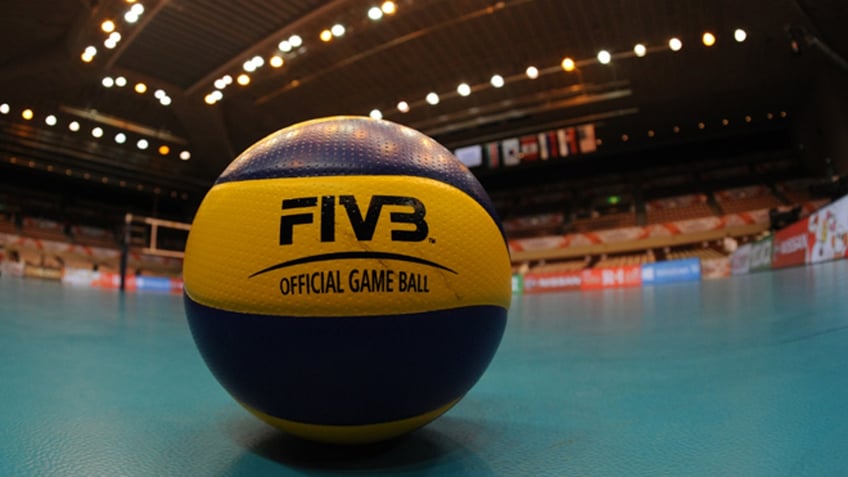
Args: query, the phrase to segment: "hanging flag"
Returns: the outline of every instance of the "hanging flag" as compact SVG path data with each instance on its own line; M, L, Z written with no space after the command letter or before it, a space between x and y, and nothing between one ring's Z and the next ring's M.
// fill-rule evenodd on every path
M560 156L565 157L572 155L576 155L580 153L578 146L577 133L575 127L568 127L568 128L557 129L557 138L559 142L559 146Z
M551 158L555 158L560 157L559 143L556 131L549 131L545 133L547 140L548 150Z
M596 151L597 147L594 124L586 124L584 125L578 126L579 146L580 150L583 154L594 152Z
M520 146L519 157L522 162L527 161L534 161L539 159L539 144L536 135L528 135L520 138Z
M506 166L512 166L520 164L520 144L518 138L509 138L501 142L503 157L503 164Z
M468 167L476 167L482 165L482 147L479 145L473 145L456 149L453 154L464 164Z
M500 157L500 142L490 142L486 144L485 149L486 163L489 168L495 168L500 167L501 158Z
M537 136L539 147L539 158L542 160L546 160L550 158L550 150L546 133L539 133Z

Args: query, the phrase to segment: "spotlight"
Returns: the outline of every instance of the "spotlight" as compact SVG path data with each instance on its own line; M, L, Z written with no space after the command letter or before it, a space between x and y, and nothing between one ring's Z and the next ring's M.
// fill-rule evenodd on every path
M368 10L368 17L372 20L378 20L382 18L383 14L382 10L378 7L373 7Z
M504 78L500 75L496 74L491 77L490 82L493 87L498 88L504 86L505 82Z
M682 49L682 42L679 38L674 37L669 40L668 45L671 50L676 52Z
M569 57L567 57L562 60L561 65L562 69L567 72L569 72L573 71L576 67L575 63L573 59Z
M438 94L434 92L431 92L427 94L426 98L425 98L427 103L431 105L436 105L438 104L440 99L439 98Z
M407 102L405 101L401 101L397 104L397 108L400 112L405 113L409 112L410 108Z
M711 33L709 32L705 32L702 36L702 42L706 47L710 47L714 45L716 40L715 36Z
M639 43L635 45L633 50L637 57L644 57L646 54L647 50L644 44Z
M599 63L604 64L609 64L611 60L611 54L606 50L602 50L598 52L597 57Z
M526 74L528 78L533 79L534 79L538 78L539 74L539 72L537 68L533 66L529 66L526 70Z
M369 116L374 119L382 119L383 117L381 111L377 109L374 109L370 111Z
M743 29L739 28L734 31L734 39L738 42L740 43L745 41L747 37L747 32Z
M462 96L466 96L470 95L471 91L471 90L470 86L466 83L461 83L457 88L457 90L458 94Z

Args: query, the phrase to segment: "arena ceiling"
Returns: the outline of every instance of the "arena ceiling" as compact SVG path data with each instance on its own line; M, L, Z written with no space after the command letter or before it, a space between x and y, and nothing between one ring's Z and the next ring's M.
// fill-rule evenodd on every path
M815 70L837 66L840 58L848 57L848 14L844 0L397 0L395 12L373 21L367 14L380 0L15 0L5 2L0 25L0 103L10 105L0 118L2 159L53 173L102 175L104 184L157 184L176 190L202 191L240 151L273 130L310 118L341 114L364 115L378 109L384 118L417 128L451 147L586 122L639 134L656 125L697 120L701 117L741 117L757 107L790 108L814 85ZM103 21L112 20L121 39L107 49ZM253 57L263 58L245 87L236 83ZM344 26L344 34L324 43L318 34L336 24ZM286 52L279 49L295 34L303 41ZM566 73L560 66L566 56L575 60L576 70ZM712 47L702 45L702 34L709 31L717 38ZM611 63L602 65L596 57L601 49L611 53ZM681 39L684 48L675 52L668 47L672 36ZM104 86L104 78L127 80L125 86ZM647 55L638 58L633 49L637 42L646 45ZM439 104L429 105L424 98L433 91L439 95ZM744 42L736 42L733 33L740 28L748 33ZM530 65L538 68L538 78L530 79L525 72ZM82 60L88 45L97 49L88 62ZM466 82L471 94L462 97L456 88ZM492 75L503 77L503 87L492 86ZM285 61L281 67L270 66L275 54ZM137 82L147 85L144 94L133 92ZM31 108L33 119L23 119L20 112ZM131 24L126 16L134 7L138 13ZM100 139L90 136L96 126L104 133ZM146 150L137 148L141 137L149 142ZM398 111L400 101L408 103L409 112ZM56 117L55 126L45 123L48 114ZM182 150L191 153L188 161L178 158ZM80 131L68 130L73 121L80 125ZM801 55L791 50L794 39ZM114 139L122 132L124 144Z

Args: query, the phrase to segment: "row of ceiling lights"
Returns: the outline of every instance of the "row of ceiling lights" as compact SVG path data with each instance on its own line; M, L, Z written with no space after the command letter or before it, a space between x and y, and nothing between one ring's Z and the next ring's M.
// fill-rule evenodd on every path
M223 91L234 82L244 87L251 83L250 73L254 73L266 64L265 59L259 54L242 63L242 72L236 74L235 81L232 75L227 74L213 81L214 90L205 95L204 102L210 105L214 105L223 99ZM294 34L278 43L276 52L268 58L267 64L274 68L281 68L285 63L284 54L291 54L301 47L304 41L301 36ZM368 18L373 21L378 21L385 15L393 15L398 10L395 2L389 0L384 2L379 6L372 6L367 13ZM338 23L321 31L318 36L321 41L326 43L345 35L347 29L343 24Z
M788 111L782 110L776 114L772 112L767 112L765 115L766 120L770 121L778 118L783 119L788 118ZM745 124L752 124L755 118L751 114L747 114L742 119ZM659 133L654 129L648 129L645 135L649 138L654 138ZM621 142L628 142L633 138L627 133L623 133L620 137ZM699 121L696 126L699 131L703 131L707 128L707 124L703 121ZM722 118L719 124L723 127L728 127L731 122L729 118ZM673 134L679 134L682 128L678 125L674 125L671 129ZM604 142L600 139L596 139L599 146Z
M7 160L10 164L28 167L32 169L38 169L42 168L48 172L62 174L69 177L76 176L86 180L99 180L103 184L116 184L122 188L133 188L140 192L148 190L158 195L164 191L159 186L146 186L138 182L134 186L125 180L116 180L107 176L101 176L97 179L96 175L86 171L80 171L65 167L58 167L52 164L42 163L32 159L22 159L15 156L9 156ZM179 198L186 201L189 197L189 194L185 192L180 192L172 190L169 196L174 199Z
M616 53L612 53L607 50L600 50L595 58L576 60L570 57L563 58L559 65L541 70L535 66L528 66L523 74L513 75L508 80L536 79L543 73L557 72L560 68L566 72L573 72L581 66L597 63L604 65L610 64L614 58L645 57L649 49L645 44L639 43L634 46L632 53L628 51ZM469 96L473 91L478 91L489 87L500 88L506 84L507 78L499 74L495 74L490 79L488 84L480 84L472 86L464 82L458 85L455 92L440 95L436 92L428 92L423 101L432 106L438 105L444 97L450 97L456 95L463 97ZM677 37L671 37L667 43L668 49L675 53L683 49L683 41ZM704 46L709 48L715 45L717 40L715 35L711 32L704 32L701 39ZM747 32L741 28L737 28L732 35L737 43L744 42L747 38ZM395 105L398 112L407 113L412 109L409 102L402 100ZM369 116L376 119L382 119L384 113L379 109L370 110ZM421 104L420 100L415 104Z
M52 127L56 126L60 123L56 114L48 114L44 116L44 122L47 126ZM31 121L35 119L35 112L30 108L25 108L21 110L21 118L27 121ZM114 136L114 141L119 144L124 144L130 139L124 131L118 131ZM136 140L136 147L140 150L147 150L150 146L150 142L147 138L141 137ZM93 126L90 131L91 136L97 139L104 137L105 133L104 129L99 126ZM72 120L67 123L68 130L74 133L78 132L83 128L78 120ZM171 147L166 144L162 144L156 149L161 156L167 156L171 154ZM0 104L0 114L5 115L11 113L11 107L7 102ZM192 157L188 150L182 150L178 156L181 160L188 160Z
M100 25L100 29L103 33L108 35L104 41L104 46L109 49L114 49L122 37L114 20L110 19L104 19ZM145 10L143 5L135 0L124 0L131 5L123 16L124 21L129 24L133 24L137 22ZM127 85L127 79L122 76L115 77L107 76L102 79L101 83L103 87L108 88L116 87L120 88ZM91 63L97 54L97 48L93 45L88 45L81 55L81 60L86 63ZM154 97L161 105L168 106L172 103L172 99L163 89L156 89ZM144 94L148 89L146 84L142 82L137 82L132 89L139 94Z

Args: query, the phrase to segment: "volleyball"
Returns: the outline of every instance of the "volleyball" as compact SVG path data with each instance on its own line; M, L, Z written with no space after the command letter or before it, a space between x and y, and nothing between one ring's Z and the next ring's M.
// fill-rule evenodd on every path
M185 307L193 339L213 375L241 406L271 425L305 439L337 443L368 443L395 437L427 424L454 406L480 378L491 361L502 338L511 296L511 268L505 236L491 200L473 174L443 146L416 130L384 120L340 116L308 121L276 131L248 148L227 167L204 198L191 226L184 259Z

